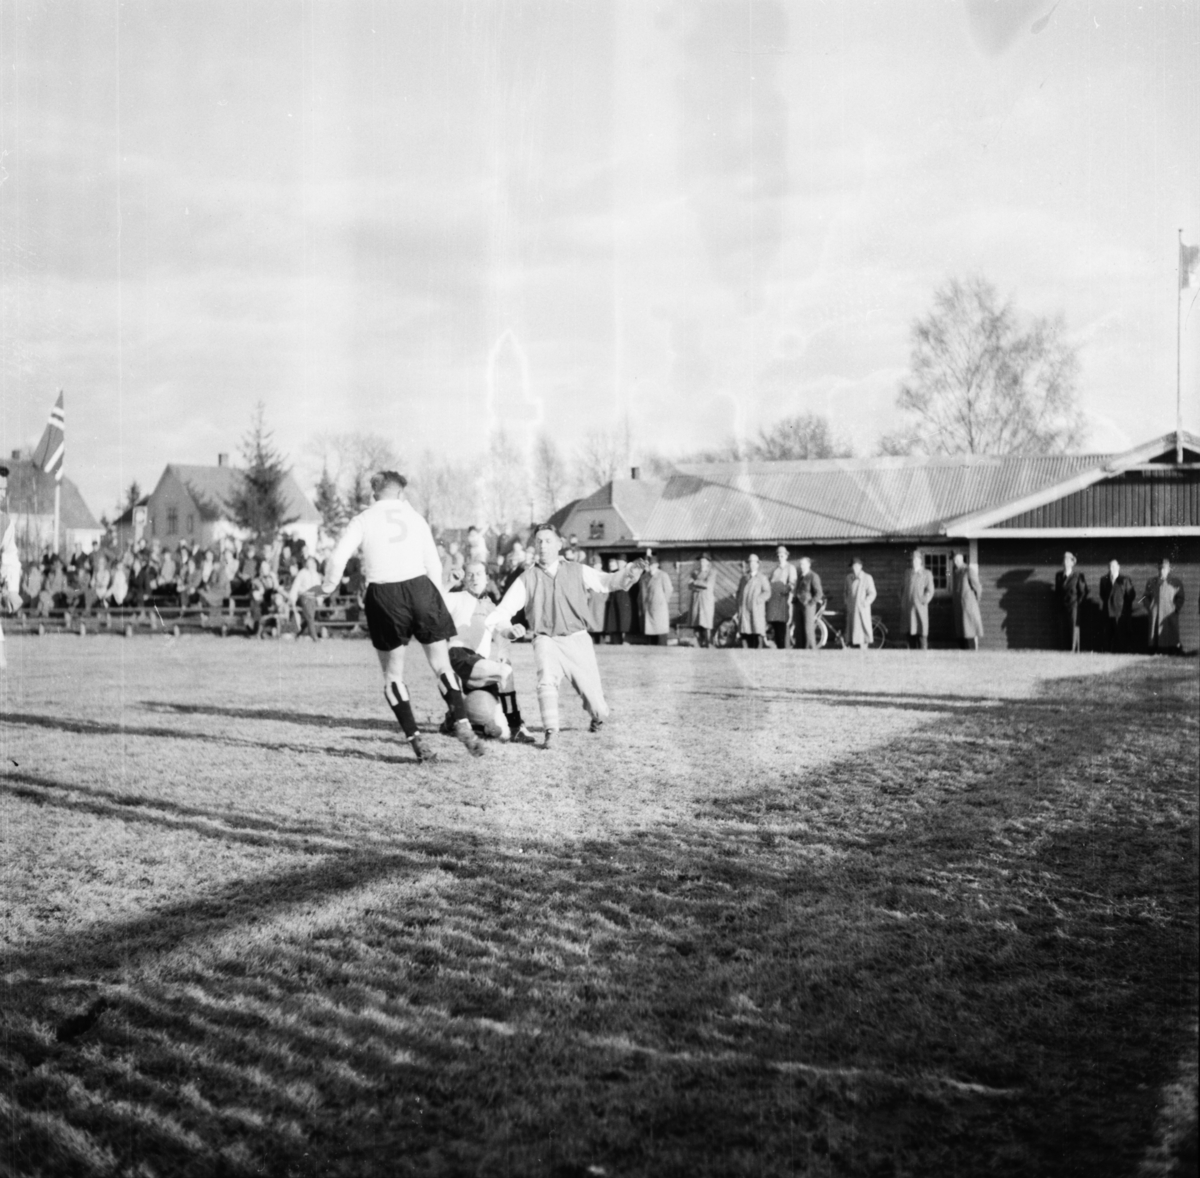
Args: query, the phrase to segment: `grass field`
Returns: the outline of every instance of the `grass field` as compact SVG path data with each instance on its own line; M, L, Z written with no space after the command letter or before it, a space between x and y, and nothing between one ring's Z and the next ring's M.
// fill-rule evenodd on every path
M57 637L10 640L0 733L4 1007L0 1060L0 1169L20 1175L983 1175L1152 1175L1195 1172L1198 692L1196 660L886 651L797 653L606 647L598 653L615 715L597 737L565 695L559 750L491 746L482 762L435 734L442 764L416 766L386 712L376 665L367 644ZM414 663L409 679L423 721L439 714L428 670ZM523 705L538 728L528 647L515 657Z

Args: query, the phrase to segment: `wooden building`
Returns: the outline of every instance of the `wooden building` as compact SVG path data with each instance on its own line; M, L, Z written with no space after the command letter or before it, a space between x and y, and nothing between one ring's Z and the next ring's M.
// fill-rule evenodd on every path
M1200 437L1182 434L1182 462L1176 459L1176 437L1173 432L1122 454L1061 455L1028 457L969 456L698 464L682 466L664 483L618 480L577 504L564 526L592 551L629 556L654 547L675 585L674 617L686 613L686 580L701 550L713 555L718 575L718 614L729 615L742 560L753 550L769 566L779 543L788 547L791 561L808 554L834 608L841 608L842 584L852 557L859 556L880 592L875 609L895 635L900 632L899 589L913 549L921 550L938 589L931 610L931 638L935 644L953 641L949 586L951 555L957 548L978 568L983 586L984 648L1054 648L1060 631L1052 586L1065 549L1074 552L1093 594L1084 614L1084 644L1099 645L1098 586L1110 558L1116 557L1141 590L1156 572L1159 559L1168 555L1186 590L1181 629L1185 649L1200 645L1196 598L1200 593ZM605 524L605 535L597 535L596 520Z

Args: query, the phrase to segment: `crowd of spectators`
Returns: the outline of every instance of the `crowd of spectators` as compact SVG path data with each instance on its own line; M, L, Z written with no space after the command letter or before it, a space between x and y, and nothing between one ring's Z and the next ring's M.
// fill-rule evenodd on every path
M20 593L22 611L34 618L65 611L85 617L108 611L180 611L189 609L216 612L241 606L249 633L259 633L264 624L308 630L315 635L314 601L304 593L321 583L319 570L327 551L308 551L304 541L281 538L267 546L227 537L210 547L192 546L185 540L172 547L156 541L129 543L121 551L95 543L90 551L77 550L69 559L49 551L24 563ZM348 565L340 593L358 599L365 588L357 559Z

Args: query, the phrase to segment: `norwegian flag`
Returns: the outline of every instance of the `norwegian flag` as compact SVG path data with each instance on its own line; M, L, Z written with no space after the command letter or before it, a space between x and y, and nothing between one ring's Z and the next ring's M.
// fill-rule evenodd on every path
M61 481L63 476L65 419L63 394L61 390L50 413L49 420L33 458L33 462L46 473L52 473L57 481Z

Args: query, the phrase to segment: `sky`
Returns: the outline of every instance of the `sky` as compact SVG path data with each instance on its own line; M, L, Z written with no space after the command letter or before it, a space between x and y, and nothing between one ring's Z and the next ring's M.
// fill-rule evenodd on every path
M819 412L864 455L901 420L894 401L909 360L911 326L948 278L982 274L1027 315L1060 315L1079 353L1088 450L1119 450L1175 428L1177 241L1200 243L1200 4L1029 0L752 0L472 0L204 1L0 0L0 446L35 445L58 390L65 390L68 471L96 515L112 509L132 479L151 490L167 462L208 463L238 450L259 401L281 451L311 480L314 438L353 430L382 434L410 464L425 450L465 460L499 427L524 446L542 429L569 452L593 430L627 430L635 452L680 453L749 434L788 413ZM1182 384L1185 428L1200 431L1200 305L1183 298Z

